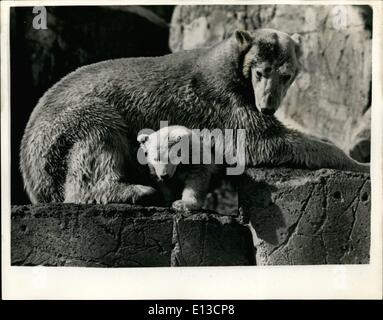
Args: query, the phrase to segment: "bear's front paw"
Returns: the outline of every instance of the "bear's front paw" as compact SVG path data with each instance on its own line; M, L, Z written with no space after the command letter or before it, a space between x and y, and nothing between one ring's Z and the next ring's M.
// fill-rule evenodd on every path
M361 163L359 166L359 170L357 170L365 173L370 173L370 164L368 163Z
M157 205L160 201L159 192L158 194L157 190L149 186L138 186L137 184L135 191L136 191L132 199L133 204L138 204L146 206Z
M196 202L189 202L182 200L178 200L174 202L173 201L172 208L178 211L187 211L200 209L202 207Z
M351 171L367 173L370 173L370 164L368 163L363 163L355 162L350 166L348 167L344 170Z

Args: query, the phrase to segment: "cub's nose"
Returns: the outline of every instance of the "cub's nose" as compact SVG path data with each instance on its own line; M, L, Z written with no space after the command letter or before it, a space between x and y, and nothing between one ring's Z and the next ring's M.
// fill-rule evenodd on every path
M269 108L265 108L260 111L265 115L266 115L270 116L274 114L276 110L274 109Z

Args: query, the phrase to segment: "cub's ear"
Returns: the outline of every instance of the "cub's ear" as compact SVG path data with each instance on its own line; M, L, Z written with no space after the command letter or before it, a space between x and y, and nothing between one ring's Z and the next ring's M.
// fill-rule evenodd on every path
M149 136L148 134L140 134L139 136L138 134L137 141L142 144L146 142L148 140Z
M240 48L240 49L244 50L248 49L251 45L253 41L252 37L251 36L247 31L241 30L237 30L234 32L234 36Z
M291 37L295 44L295 48L296 54L298 58L301 57L302 53L302 38L298 33L294 33Z

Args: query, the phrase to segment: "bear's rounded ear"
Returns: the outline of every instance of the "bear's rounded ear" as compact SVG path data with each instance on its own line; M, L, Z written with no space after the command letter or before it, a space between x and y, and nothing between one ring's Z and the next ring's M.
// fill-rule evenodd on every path
M291 37L295 44L295 48L296 54L298 58L302 55L302 38L298 33L294 33Z
M149 136L148 134L140 134L139 136L138 134L137 141L142 144L146 142L148 140Z
M242 50L245 50L250 47L253 41L253 40L251 36L247 31L241 30L237 30L234 32L234 36L239 46Z

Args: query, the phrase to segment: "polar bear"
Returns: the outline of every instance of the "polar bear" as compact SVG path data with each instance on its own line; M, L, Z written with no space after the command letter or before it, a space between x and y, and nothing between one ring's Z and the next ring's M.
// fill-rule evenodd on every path
M171 204L174 209L185 211L199 209L203 206L209 187L212 175L217 174L221 167L214 163L214 155L211 144L206 144L204 139L195 132L183 126L170 126L164 127L150 134L142 133L138 135L137 140L140 144L140 150L143 154L144 158L140 162L145 158L151 173L166 203ZM192 155L198 152L201 154L198 157L200 163L193 163L192 159ZM203 164L203 158L208 152L211 163Z
M160 120L194 129L226 129L237 130L242 128L247 130L246 165L251 166L290 166L314 169L325 168L369 172L369 165L363 165L353 160L333 144L314 139L300 132L285 127L274 115L287 91L299 72L301 51L299 36L270 29L259 29L252 32L237 30L228 38L210 47L179 52L160 57L128 58L105 61L82 67L66 76L47 91L39 101L30 117L22 140L20 154L20 166L26 190L33 203L59 202L84 203L147 203L155 191L136 165L137 133L144 128L160 129Z

